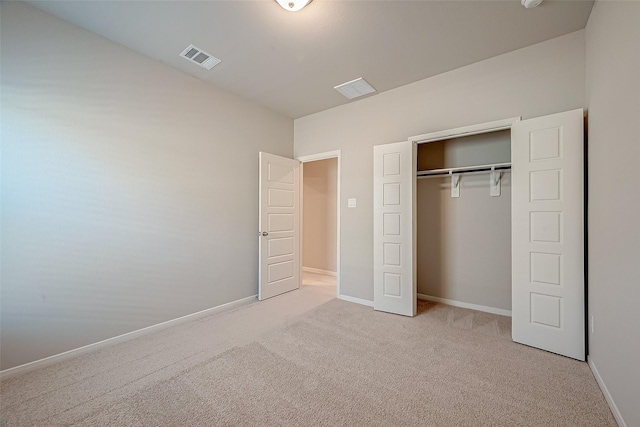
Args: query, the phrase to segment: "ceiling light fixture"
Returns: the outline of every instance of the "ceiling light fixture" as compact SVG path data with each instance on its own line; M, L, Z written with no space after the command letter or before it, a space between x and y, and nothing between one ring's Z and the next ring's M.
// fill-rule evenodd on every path
M310 3L311 3L312 0L276 0L278 4L286 10L289 11L293 12L301 10L303 8Z
M527 9L534 8L541 4L543 0L521 0L521 4Z

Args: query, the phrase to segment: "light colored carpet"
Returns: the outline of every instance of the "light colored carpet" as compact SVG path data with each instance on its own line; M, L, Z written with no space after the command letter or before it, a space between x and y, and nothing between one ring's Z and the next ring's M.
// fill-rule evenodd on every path
M334 287L335 292L336 280L337 280L335 276L332 276L323 274L308 272L304 272L302 278L302 284L312 286L330 286Z
M308 286L294 292L87 355L2 383L2 418L7 426L53 425L120 426L299 425L550 426L616 426L614 420L587 364L511 342L509 318L420 301L418 317L409 318L376 312L367 307L332 299L332 287ZM281 321L270 320L271 326L263 326L259 319L270 312ZM283 316L283 310L298 313L293 317ZM244 321L256 322L249 329Z

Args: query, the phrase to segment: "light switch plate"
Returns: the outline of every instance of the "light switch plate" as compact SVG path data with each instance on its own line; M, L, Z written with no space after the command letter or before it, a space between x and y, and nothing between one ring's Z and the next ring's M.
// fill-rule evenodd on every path
M348 201L348 208L356 208L357 205L356 198L349 198Z

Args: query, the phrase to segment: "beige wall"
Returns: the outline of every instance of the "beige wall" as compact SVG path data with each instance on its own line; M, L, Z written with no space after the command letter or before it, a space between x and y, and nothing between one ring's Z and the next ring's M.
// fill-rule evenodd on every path
M584 107L584 30L487 60L319 113L295 120L294 148L296 156L341 149L341 194L342 200L341 223L341 292L346 295L368 300L373 300L373 193L372 170L374 145L402 141L414 135L518 116L529 118ZM357 198L357 209L347 209L347 198Z
M336 272L337 258L337 157L313 162L304 163L303 168L304 179L303 208L303 266L332 272Z
M49 15L21 2L3 2L1 20L2 54L2 212L1 368L5 369L248 296L257 294L258 156L259 150L292 157L293 126L292 121Z
M505 171L501 183L501 197L490 197L489 173L460 175L460 198L451 198L451 179L447 177L417 179L417 293L510 311L511 307L511 175ZM510 162L510 130L445 141L418 145L418 170Z
M637 163L640 158L640 2L618 2L602 1L595 4L586 29L586 93L588 112L588 208L589 314L594 316L594 333L589 333L589 358L595 365L627 426L640 426L640 369L637 362L640 351L640 271L637 264L640 259L640 182Z

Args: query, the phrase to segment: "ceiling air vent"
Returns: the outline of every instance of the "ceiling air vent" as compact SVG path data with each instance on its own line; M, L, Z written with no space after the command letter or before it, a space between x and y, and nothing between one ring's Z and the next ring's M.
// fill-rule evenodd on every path
M221 62L221 60L211 55L192 45L189 45L185 50L181 52L180 56L185 58L208 70L210 70L215 66Z
M353 99L372 93L376 91L371 85L362 78L356 79L334 87L335 91L336 90L349 99Z

